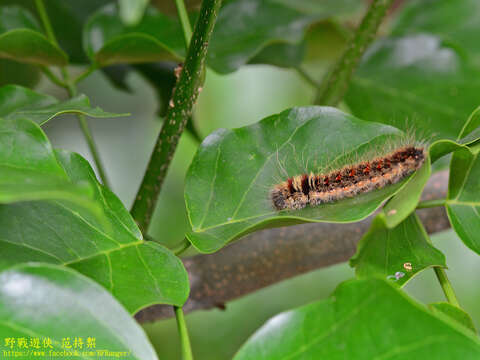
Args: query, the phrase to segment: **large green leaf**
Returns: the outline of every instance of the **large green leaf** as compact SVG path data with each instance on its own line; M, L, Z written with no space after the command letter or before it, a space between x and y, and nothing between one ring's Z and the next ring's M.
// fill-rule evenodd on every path
M329 299L311 304L276 316L270 320L253 335L234 357L235 360L272 359L353 359L357 360L386 359L398 360L407 358L412 359L478 359L480 355L480 342L472 333L443 314L433 315L427 309L384 281L376 279L348 281L341 284Z
M367 52L349 87L345 100L355 115L365 119L391 124L402 129L413 128L422 136L438 138L456 138L469 114L478 106L480 85L475 79L480 76L480 71L472 66L453 48L445 45L438 37L422 34L396 38L390 38L379 41Z
M127 114L117 114L105 112L98 107L92 108L88 98L84 95L80 95L74 98L61 102L53 97L35 92L31 90L19 86L9 85L0 88L0 116L7 118L27 118L41 125L42 125L58 115L69 113L83 114L87 116L99 118L108 118L129 115Z
M480 145L475 145L469 149L462 149L455 152L452 158L450 166L450 175L446 206L448 216L453 227L464 243L471 249L480 255L480 184L479 180L480 176L480 159L479 155L480 149Z
M139 24L129 27L122 23L118 13L118 8L112 3L100 9L90 17L84 28L84 44L86 53L101 66L113 64L150 62L168 59L179 59L185 55L185 44L181 28L178 20L167 17L153 8L148 8Z
M480 45L476 35L480 30L480 23L477 21L480 14L480 3L476 0L416 0L407 2L405 8L400 12L393 30L394 36L416 33L429 33L437 35L446 40L463 48L466 54L478 62L480 51Z
M116 196L96 180L95 175L87 161L77 154L61 151L53 153L51 147L41 129L30 120L0 120L3 127L0 131L1 180L0 195L2 202L17 202L0 206L0 269L27 261L39 261L67 265L94 279L112 292L127 309L133 313L150 304L159 303L182 305L188 296L189 286L186 272L180 260L167 249L157 244L143 241L141 233L128 212ZM88 209L77 204L74 197L93 204L104 215L100 217ZM82 183L91 196L87 198L75 188L65 190L61 187L64 183L72 187Z
M6 351L26 351L16 341L11 347L8 339L25 338L27 347L37 338L39 342L39 348L30 348L29 355L33 358L51 358L50 350L57 353L67 351L65 357L87 359L102 357L100 351L106 350L121 358L146 360L157 359L155 352L143 330L112 296L96 283L67 268L43 264L28 264L14 267L0 273L0 335L1 339L0 350L4 356ZM43 345L50 340L51 348ZM78 351L78 355L67 353ZM33 350L38 352L37 356L33 355ZM91 338L96 343L93 347ZM82 355L82 352L93 353ZM78 339L82 341L81 348Z
M207 62L213 69L220 73L228 73L234 71L251 60L275 65L279 63L285 67L285 59L279 60L279 50L278 46L263 53L254 59L264 48L276 43L290 43L299 44L303 38L306 28L312 23L338 14L354 12L359 9L361 3L357 1L345 0L314 1L308 0L238 0L226 2L221 10L209 46L208 58ZM282 51L288 50L287 53L293 61L286 63L293 66L298 60L298 56L302 56L303 50L302 46L292 47L283 46Z
M374 219L368 232L363 236L358 245L356 254L350 260L350 265L355 268L355 272L358 278L378 277L389 280L394 284L402 286L417 274L425 269L435 266L446 267L444 255L431 244L421 222L414 213L393 229L388 229L385 223L385 217L381 214Z
M392 127L376 123L363 121L332 108L324 107L305 107L291 109L264 119L256 124L233 130L218 130L205 139L194 158L186 176L185 197L188 214L193 231L186 235L197 249L203 252L213 252L245 233L265 227L280 226L304 222L352 222L361 220L369 215L397 191L405 182L385 187L375 191L333 203L291 211L274 211L269 194L271 187L291 176L312 172L317 173L326 166L336 168L347 164L380 149L403 136L402 132Z

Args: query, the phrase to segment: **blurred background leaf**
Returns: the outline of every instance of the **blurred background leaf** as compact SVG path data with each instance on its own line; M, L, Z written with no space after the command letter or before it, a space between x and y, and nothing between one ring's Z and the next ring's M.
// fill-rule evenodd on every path
M119 11L120 17L125 24L131 26L138 24L142 17L147 6L148 6L149 0L118 0L119 7Z
M480 71L466 62L456 50L442 42L439 38L423 34L397 38L388 38L377 42L368 51L355 75L345 98L346 103L356 115L362 118L394 125L402 129L413 129L418 135L431 139L445 138L456 139L469 114L478 106L478 93L480 86L471 80L480 75Z
M75 1L53 0L45 1L45 6L51 22L54 31L61 48L69 55L70 62L75 63L84 63L89 60L83 50L82 41L82 33L84 24L92 12L104 5L111 2L111 0L89 0ZM29 10L37 18L37 14L34 2L30 0L4 0L1 5L17 5Z
M404 7L396 19L392 35L399 36L415 33L428 33L437 35L444 40L460 46L468 57L479 66L480 45L477 39L476 35L480 29L480 24L477 20L480 13L480 5L478 1L472 0L459 0L455 1L443 0L416 0L406 2Z
M119 17L117 5L111 4L100 9L90 17L84 28L84 48L88 55L101 66L116 64L122 64L148 62L163 60L179 59L185 55L185 44L179 20L165 16L154 8L148 8L142 19L137 25L129 27L123 24Z

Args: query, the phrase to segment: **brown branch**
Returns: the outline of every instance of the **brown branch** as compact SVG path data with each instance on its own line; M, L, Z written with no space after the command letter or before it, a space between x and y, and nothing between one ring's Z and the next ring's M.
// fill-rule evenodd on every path
M346 224L317 223L265 230L256 232L211 255L200 255L184 259L185 266L189 274L191 285L190 298L183 308L186 312L223 306L227 302L278 282L309 271L346 261L355 253L357 243L369 226L371 217L361 222ZM429 234L449 228L449 223L443 207L417 210ZM427 184L422 199L427 200L445 197L449 173L443 171L432 176ZM154 305L139 312L136 317L141 323L174 316L170 306Z

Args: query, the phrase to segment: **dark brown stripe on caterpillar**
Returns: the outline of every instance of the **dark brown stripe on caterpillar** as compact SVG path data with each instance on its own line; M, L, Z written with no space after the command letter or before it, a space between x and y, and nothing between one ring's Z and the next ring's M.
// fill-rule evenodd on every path
M278 210L291 209L301 209L308 205L312 206L337 201L341 199L353 197L361 193L369 192L400 181L422 166L426 156L424 147L405 146L385 156L345 167L323 174L305 174L292 177L282 183L275 185L271 191L271 198L274 208Z

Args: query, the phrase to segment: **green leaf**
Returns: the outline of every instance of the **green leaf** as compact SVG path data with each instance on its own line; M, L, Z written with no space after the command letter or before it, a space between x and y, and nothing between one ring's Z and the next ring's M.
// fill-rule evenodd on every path
M428 305L433 314L440 314L438 313L444 314L448 316L463 326L470 330L475 334L477 333L473 322L469 314L468 314L461 309L448 303L444 302L439 302L435 303L432 303Z
M22 119L12 120L0 120L0 201L9 204L0 206L0 269L30 261L36 261L67 265L74 268L95 280L111 291L128 310L133 313L150 304L161 303L183 306L189 291L188 277L181 261L167 249L155 243L143 241L140 231L128 212L116 196L96 180L95 175L87 161L77 154L61 151L54 153L43 132L35 123ZM83 205L82 201L93 205L103 216L99 216Z
M220 73L228 73L236 70L250 61L257 62L259 60L253 60L264 48L277 43L299 44L302 40L307 27L315 22L335 15L353 12L357 10L361 4L357 1L345 0L314 1L308 0L239 0L226 2L220 11L210 44L207 63L216 71ZM267 53L259 55L262 62L277 65L278 61L278 46L275 50L269 49ZM290 52L294 50L303 51L301 46L287 48ZM289 55L294 58L303 55L300 53Z
M356 276L360 278L379 277L391 281L394 285L402 286L421 271L434 266L446 267L445 256L432 245L418 217L413 213L396 227L391 230L386 226L384 216L380 214L373 221L369 230L362 238L357 246L357 252L350 260L350 265L355 268Z
M389 200L387 204L383 207L382 211L385 216L384 218L386 226L389 228L393 228L398 225L414 211L417 206L424 188L431 174L430 156L428 154L424 164L399 191L394 197Z
M118 114L105 112L98 107L92 108L88 98L83 94L62 102L59 101L53 97L35 92L26 88L18 86L11 85L0 88L0 116L11 119L16 118L27 118L41 125L44 124L56 116L67 113L83 114L90 117L101 118L107 118L123 116L127 116L129 114Z
M478 62L478 57L480 54L480 45L475 35L480 29L480 25L477 19L480 8L480 4L475 0L459 0L455 1L445 0L417 0L408 2L399 15L393 30L393 35L399 36L416 33L430 33L438 36L445 40L458 45L464 49L466 54L470 56Z
M469 149L462 149L455 152L451 160L450 169L450 175L446 206L449 219L452 226L462 240L467 246L478 254L480 254L480 183L478 180L480 177L480 160L479 156L480 148L478 144Z
M327 165L336 168L351 163L355 159L364 157L394 141L405 135L396 128L376 123L363 121L332 108L324 107L304 107L291 109L264 119L256 124L233 130L219 129L204 140L193 160L186 177L185 196L186 206L193 231L186 235L200 252L213 252L246 233L266 227L291 225L306 222L336 222L341 223L358 221L368 216L397 191L405 182L398 183L375 191L333 203L291 211L277 211L273 209L269 194L272 187L292 176L311 172L318 173Z
M0 119L0 205L20 201L61 199L84 208L98 216L101 209L91 200L92 190L87 183L80 181L72 181L58 162L53 152L52 148L45 135L39 127L31 121L23 119Z
M58 66L63 66L67 65L68 61L67 55L57 46L49 41L42 33L28 29L16 29L0 34L0 58L5 58L24 63L49 66L51 65Z
M6 338L26 338L27 346L30 339L38 338L40 342L39 352L45 351L45 356L39 355L43 358L50 358L50 349L43 347L43 339L50 339L52 346L51 350L56 352L71 351L93 351L106 350L112 352L125 353L121 357L127 359L157 359L157 355L143 330L136 322L112 296L97 284L73 271L62 267L43 264L27 264L8 269L0 273L0 335L2 339L0 350L3 354L7 351L21 351L16 342L11 349L6 342ZM74 348L74 338L82 338L83 348ZM88 338L95 338L95 348L88 348L86 344ZM69 338L71 349L63 347L63 339ZM89 356L79 356L79 358L92 358Z
M386 359L478 359L480 355L480 343L472 333L446 316L435 316L422 305L412 300L382 279L348 281L340 285L328 300L316 302L278 315L271 319L247 341L235 356L233 360L274 359L353 359L357 360Z
M119 0L119 7L120 17L126 25L131 26L137 25L140 21L149 2L149 0Z
M84 33L84 44L86 53L100 66L104 66L113 64L151 62L163 60L179 60L185 55L185 45L180 24L177 19L173 19L162 14L153 8L148 8L139 24L131 27L126 26L121 22L116 5L112 4L103 7L91 16L85 26Z
M348 105L355 115L365 119L391 124L401 129L412 128L421 135L427 137L456 139L464 124L464 120L478 105L479 83L471 80L480 76L478 69L472 66L453 48L445 45L439 38L429 35L421 34L397 38L390 38L378 41L367 52L353 79L345 98Z

